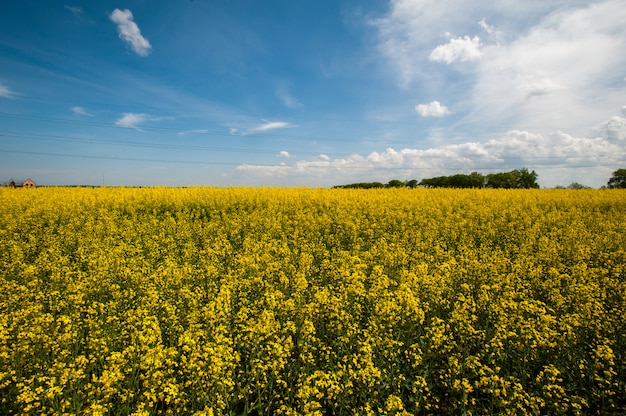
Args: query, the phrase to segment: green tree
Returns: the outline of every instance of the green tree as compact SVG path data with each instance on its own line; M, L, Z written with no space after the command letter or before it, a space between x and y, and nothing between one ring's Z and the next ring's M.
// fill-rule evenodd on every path
M614 171L611 178L609 180L607 184L608 188L626 188L626 169L619 169L615 171Z
M502 188L507 189L512 188L516 188L516 179L512 172L501 172L487 175L487 187L492 188Z
M533 170L531 173L527 168L523 168L519 170L515 170L512 172L516 179L516 188L527 188L525 189L534 188L539 188L537 181L538 174Z
M390 180L386 186L390 188L398 188L405 187L405 183L403 181L396 179L392 179L394 180Z

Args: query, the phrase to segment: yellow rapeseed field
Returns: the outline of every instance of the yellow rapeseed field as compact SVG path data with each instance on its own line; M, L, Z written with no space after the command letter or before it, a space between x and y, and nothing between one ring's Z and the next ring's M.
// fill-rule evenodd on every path
M607 190L267 189L159 188L43 188L32 190L0 189L0 414L171 415L283 414L288 415L409 415L626 414L626 192Z

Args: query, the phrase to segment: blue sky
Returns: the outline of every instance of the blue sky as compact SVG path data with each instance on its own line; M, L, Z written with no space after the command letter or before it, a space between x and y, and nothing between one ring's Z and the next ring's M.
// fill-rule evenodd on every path
M41 185L99 185L328 186L355 182L417 179L476 171L488 173L526 167L538 172L540 185L548 187L576 182L595 187L605 185L613 171L626 165L626 1L516 0L462 2L447 0L345 1L177 0L79 1L25 0L2 5L0 24L0 180L32 178Z

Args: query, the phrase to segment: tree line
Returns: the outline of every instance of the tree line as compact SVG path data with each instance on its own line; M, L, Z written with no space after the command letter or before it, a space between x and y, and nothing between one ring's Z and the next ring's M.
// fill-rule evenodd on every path
M441 176L423 179L419 182L415 179L404 181L394 179L385 184L380 182L364 182L335 186L332 188L359 188L363 189L382 188L399 188L406 187L413 188L417 187L438 188L489 188L520 189L539 188L537 181L538 174L534 171L530 171L525 168L512 170L508 172L503 172L484 175L478 172L473 172L469 174L456 174L449 176Z

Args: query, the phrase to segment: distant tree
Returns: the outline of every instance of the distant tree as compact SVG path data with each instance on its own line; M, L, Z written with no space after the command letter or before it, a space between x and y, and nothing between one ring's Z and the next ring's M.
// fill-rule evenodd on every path
M572 182L571 184L567 186L567 189L589 189L589 187L576 182Z
M507 189L512 188L516 188L516 180L514 175L510 172L502 172L498 173L492 174L487 175L486 185L490 188L502 188Z
M357 183L342 185L333 186L333 188L356 189L363 189L380 188L384 188L385 186L383 183L379 182L364 182L360 183Z
M419 184L422 186L431 188L438 187L449 187L449 177L445 176L440 176L438 177L422 179Z
M486 186L492 188L502 188L506 189L521 188L526 189L535 188L539 188L537 181L537 173L533 170L531 173L527 168L518 169L508 172L504 172L487 175Z
M413 180L409 180L406 182L406 186L410 188L416 188L418 185L418 181L415 179L411 179Z
M608 188L626 188L626 169L619 169L614 172L613 173L607 184Z
M390 180L386 186L386 187L391 188L400 188L405 187L405 183L403 181L396 179L392 179L394 180Z
M473 172L468 175L468 181L470 185L470 187L475 188L480 188L484 187L485 183L485 178L481 173L477 172Z

